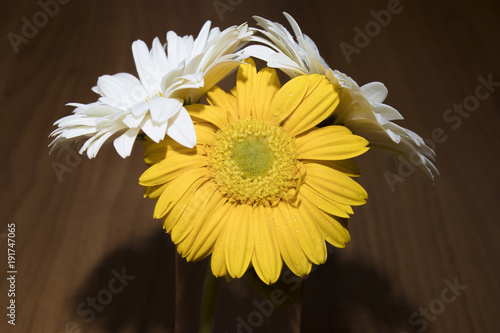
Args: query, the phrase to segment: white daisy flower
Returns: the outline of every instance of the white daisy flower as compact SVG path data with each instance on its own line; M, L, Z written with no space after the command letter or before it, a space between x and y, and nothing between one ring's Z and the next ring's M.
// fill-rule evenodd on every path
M381 148L386 152L403 157L419 167L422 171L433 179L435 174L439 174L432 162L435 158L435 152L427 146L419 135L392 122L403 119L400 113L392 107L383 103L389 92L382 82L371 82L360 87L352 78L336 70L332 70L320 55L315 43L307 35L303 34L296 21L289 14L284 13L294 32L295 39L284 26L255 15L254 18L263 29L253 29L267 37L252 36L251 40L264 45L249 45L241 53L266 61L269 67L278 68L291 77L312 74L321 74L326 76L332 84L338 84L341 88L341 96L340 103L336 110L335 124L342 124L352 130L354 134L364 137L369 141L371 147Z
M191 36L179 37L172 31L167 32L167 44L163 47L158 38L154 38L151 51L143 41L137 40L132 45L132 51L139 78L127 73L101 76L92 90L101 96L96 103L85 104L71 103L67 105L76 107L72 114L54 122L59 127L50 134L56 137L51 144L52 149L63 147L72 142L86 140L80 150L80 155L86 151L89 158L95 157L102 145L109 140L114 139L114 146L119 155L124 158L130 155L134 142L141 131L155 142L159 142L167 135L182 145L191 148L196 145L196 136L192 121L184 105L197 102L210 88L227 75L241 63L242 56L234 53L245 44L253 33L246 24L231 27L221 32L218 27L210 29L211 22L207 20L196 39Z

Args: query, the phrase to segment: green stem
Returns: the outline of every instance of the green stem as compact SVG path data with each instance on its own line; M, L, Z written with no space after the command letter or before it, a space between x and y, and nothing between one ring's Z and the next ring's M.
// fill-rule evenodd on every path
M208 262L203 291L201 312L200 319L200 328L199 333L212 333L214 328L214 320L215 316L216 304L219 287L220 279L214 276L211 271L211 266Z

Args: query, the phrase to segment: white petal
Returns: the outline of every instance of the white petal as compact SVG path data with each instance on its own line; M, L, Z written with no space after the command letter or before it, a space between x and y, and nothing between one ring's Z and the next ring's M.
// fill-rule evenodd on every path
M169 125L167 130L167 134L174 140L185 147L192 148L196 145L196 141L197 141L193 123L191 118L189 114L185 108L182 108L178 114L174 117L169 120Z
M95 157L102 146L115 132L116 131L106 130L93 137L85 142L85 143L82 147L79 153L82 154L86 149L88 158L91 159Z
M114 77L119 78L124 89L130 97L131 101L137 102L145 100L148 96L148 95L142 84L140 80L134 76L128 73L119 73L114 75Z
M179 62L184 58L182 57L178 58L178 49L177 42L179 37L177 35L174 31L168 31L166 35L167 43L166 42L167 52L167 57L170 69L177 67Z
M158 73L162 76L167 73L169 69L168 64L167 57L164 49L160 42L158 36L154 38L150 54L154 64L155 64L155 68Z
M303 35L301 30L299 26L293 17L289 14L287 12L283 12L284 15L290 24L293 30L295 35L298 37L302 37Z
M98 86L95 86L90 89L97 94L101 95L102 96L103 94L101 90L100 90Z
M167 89L165 95L171 97L175 97L183 100L188 97L188 93L185 89L195 89L200 88L204 86L204 80L201 72L196 74L191 74L177 77Z
M217 27L215 27L210 30L210 33L207 39L207 43L208 43L212 42L215 38L221 34L220 29Z
M131 109L131 113L135 116L141 116L145 114L149 109L149 104L145 102L141 102L143 103L138 103L132 106Z
M303 47L307 50L311 50L311 52L307 52L313 54L320 56L319 50L314 42L309 36L304 34L303 37L301 45ZM325 66L328 67L330 66Z
M257 58L262 60L268 62L270 58L272 55L277 53L277 52L269 47L261 45L252 45L245 47L242 51L242 53L251 57Z
M386 129L386 132L389 136L395 143L399 143L401 141L401 137L389 129Z
M184 66L184 73L187 74L192 74L200 72L201 70L199 67L200 62L204 55L202 54L198 54L189 60Z
M177 68L181 62L183 62L189 55L191 51L193 42L193 36L188 36L180 37L174 32L170 30L167 34L167 50L169 66L171 68Z
M305 58L307 61L308 66L310 74L315 74L326 75L327 69L329 67L325 67L319 60L322 60L315 57L305 56Z
M93 135L98 131L96 127L75 127L77 128L72 128L64 129L60 134L61 137L67 139L77 138L87 136Z
M388 123L389 121L383 116L377 113L374 113L375 116L378 123L382 125L384 125Z
M123 158L130 156L133 146L134 143L136 139L139 132L140 128L133 128L128 130L120 136L114 140L113 144L115 148L119 155Z
M242 63L239 61L226 61L212 65L205 73L202 79L203 84L199 88L203 89L193 89L190 96L192 102L197 103L203 95L217 83L228 75Z
M133 105L130 109L130 113L127 114L122 120L123 123L129 128L135 128L139 127L148 111L149 111L149 104L146 102L142 102L144 103L140 103Z
M106 104L121 108L125 108L142 100L147 96L146 92L142 86L141 82L135 77L126 73L120 73L113 75L104 75L98 78L98 88L102 95L101 100Z
M104 96L115 97L119 99L124 93L122 88L120 85L113 76L109 75L103 75L98 78L97 85L99 89L103 94Z
M159 142L164 139L168 123L168 122L161 123L157 123L153 122L153 121L149 115L145 117L145 119L144 123L141 128L148 137L155 142Z
M361 89L362 94L371 102L374 103L381 103L384 101L388 94L388 90L383 83L379 82L371 82L362 86Z
M66 117L65 117L58 120L57 124L59 124L61 128L62 127L68 127L77 126L81 127L83 126L87 127L90 126L94 127L97 126L98 122L100 121L98 118L94 117L88 117L77 115L71 115Z
M269 60L267 64L268 66L272 68L287 69L300 74L305 75L310 74L302 68L299 64L287 56L283 54L275 53L277 54L272 55Z
M178 77L182 76L184 70L183 66L172 70L163 77L160 86L161 92L162 92L164 96L169 96L169 92L171 89L172 84L176 81Z
M139 125L143 122L144 116L145 115L137 116L132 115L134 114L129 114L121 121L129 128L136 128L141 126Z
M183 100L171 98L166 98L158 96L155 96L148 101L152 120L157 123L161 123L165 122L173 116L178 113L183 106Z
M197 55L202 53L207 41L208 36L209 36L211 21L206 21L201 30L199 34L194 42L191 52L190 58L192 58Z
M154 64L152 60L147 46L144 42L140 40L135 40L132 45L132 50L134 59L136 66L137 71L142 84L148 92L152 92L158 90L158 80L157 75L155 71Z
M380 114L390 121L395 120L400 120L404 119L402 115L394 108L388 105L381 103L375 103L375 104L373 108L374 113Z
M104 104L100 102L95 102L86 105L70 104L66 104L69 105L78 106L74 111L75 114L83 114L86 116L100 117L104 117L113 114L122 114L124 111L115 107Z

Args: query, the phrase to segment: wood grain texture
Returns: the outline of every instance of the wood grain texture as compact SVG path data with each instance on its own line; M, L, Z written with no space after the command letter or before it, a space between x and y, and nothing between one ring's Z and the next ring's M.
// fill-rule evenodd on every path
M136 182L145 168L140 144L135 146L132 157L122 160L109 144L93 159L48 155L48 137L54 121L70 113L67 102L91 103L96 97L90 90L100 75L127 72L136 74L129 45L138 38L150 43L156 35L164 41L165 32L172 29L181 35L196 34L207 19L222 28L252 20L253 13L285 24L281 11L288 11L315 42L329 65L351 75L359 84L381 80L389 89L388 102L406 117L400 124L431 140L435 128L441 128L446 138L435 143L439 175L434 186L426 184L415 172L396 185L393 192L384 177L385 170L397 171L398 165L375 150L358 159L363 175L359 180L371 197L366 205L357 209L350 223L352 242L344 249L334 249L326 264L319 267L305 282L301 324L302 332L497 332L500 306L498 202L500 198L499 166L500 90L497 85L466 118L448 122L442 117L449 108L472 101L481 76L500 83L500 6L494 0L456 1L403 0L400 4L402 10L348 61L339 45L343 42L354 45L355 27L362 29L374 19L373 13L387 8L390 1L283 1L245 0L233 1L232 11L218 15L212 0L162 1L68 1L15 53L7 33L22 34L23 16L30 20L42 9L36 0L3 2L1 11L0 94L1 215L0 234L0 332L9 332L155 332L195 332L199 312L196 308L205 261L185 268L192 280L176 280L175 250L158 221L152 219L154 203L142 198L143 190ZM246 320L262 300L243 279L222 285L217 316L217 332L237 332L238 316ZM16 286L17 326L7 325L6 234L10 222L16 222L17 280ZM124 269L133 279L91 318L76 312L79 305L109 289L110 280ZM286 318L286 309L276 309L255 332L277 332L274 325ZM467 287L452 302L439 303L447 283L456 280ZM426 325L408 321L412 314L430 306L431 311ZM70 166L60 182L53 169L54 161Z

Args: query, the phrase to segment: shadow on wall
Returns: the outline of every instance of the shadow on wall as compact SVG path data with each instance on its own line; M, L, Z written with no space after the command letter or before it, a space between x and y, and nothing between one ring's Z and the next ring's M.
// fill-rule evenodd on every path
M392 287L393 282L375 267L363 262L351 261L347 262L339 260L337 253L330 255L326 263L318 267L317 271L308 278L305 283L302 313L302 331L307 332L363 333L370 332L406 332L411 333L416 332L415 327L411 327L408 320L410 314L416 310L416 306L408 303L403 295L396 295Z
M175 250L170 238L160 231L143 240L140 247L132 249L127 247L118 248L111 254L103 258L101 262L90 272L85 283L74 296L76 314L81 322L82 332L93 331L92 326L101 326L105 331L110 333L127 331L142 332L173 332L175 313Z
M82 332L102 329L111 333L127 331L142 332L197 332L202 286L208 259L197 263L187 263L178 257L168 235L158 232L144 239L140 247L132 249L125 247L118 249L103 259L88 276L85 283L74 297L76 313L81 324ZM404 302L403 297L397 297L392 290L391 281L374 267L358 262L340 262L334 253L329 256L326 264L320 266L305 280L302 310L301 332L338 332L345 333L368 332L416 332L408 323L408 316L417 308ZM265 317L263 324L254 327L247 322L248 316L260 308L256 305L266 302L259 293L255 291L245 279L238 279L227 283L222 280L216 320L217 331L255 333L273 331L268 323L274 321L273 317L286 319L286 308L276 308L272 315ZM183 278L176 280L176 272L181 272Z

